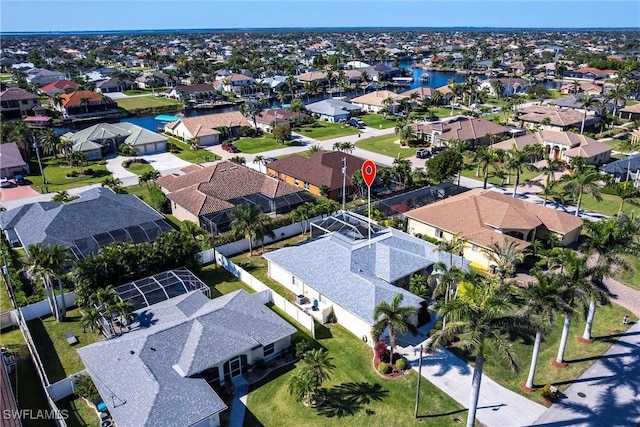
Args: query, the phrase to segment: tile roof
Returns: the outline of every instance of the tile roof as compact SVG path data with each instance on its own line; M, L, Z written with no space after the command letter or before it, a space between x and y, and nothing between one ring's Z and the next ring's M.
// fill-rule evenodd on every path
M418 123L411 125L417 133L430 134L434 131L440 132L439 139L447 141L453 139L458 139L464 141L472 141L484 138L489 134L498 135L509 133L509 128L481 118L460 116L455 118L447 119L433 123Z
M92 91L84 90L78 90L80 91L75 91L68 94L62 94L61 97L62 98L61 102L63 107L66 108L82 105L82 99L86 98L91 103L114 102L111 99L105 100L102 95Z
M365 160L347 153L336 151L318 151L309 158L294 154L279 160L269 163L267 168L301 180L315 186L319 187L325 185L331 190L341 187L343 179L342 174L342 159L346 157L347 175L346 182L347 186L351 186L351 177L355 171L360 170Z
M65 91L70 88L76 89L81 86L77 83L69 80L58 80L40 88L41 91L48 93L53 90L57 89Z
M505 237L509 240L514 241L521 247L529 246L528 242L496 232L501 229L531 230L543 225L551 231L564 235L582 226L582 220L572 215L550 208L541 206L502 194L494 191L479 189L474 189L422 207L406 212L406 216L454 234L458 233L471 242L480 246L487 248L494 243L500 243Z
M241 290L210 300L197 290L137 311L138 318L131 326L133 330L120 336L81 348L78 352L116 423L123 426L171 427L192 425L226 409L223 401L198 373L260 346L268 345L296 333L294 328L262 304L258 296Z
M284 108L275 108L261 111L256 117L256 122L259 123L270 125L274 122L276 122L279 124L289 123L291 119L296 117L301 118L305 118L310 116L304 113L296 113L292 112L288 109Z
M398 100L406 97L405 95L396 93L388 90L376 90L376 91L354 98L350 101L353 103L357 103L365 105L384 106L384 99L390 98L394 100L397 105Z
M3 169L6 168L22 167L26 166L26 162L24 161L20 152L16 144L14 143L5 143L0 145L0 165Z
M370 247L367 238L351 241L337 232L328 234L301 244L280 249L263 255L269 261L281 267L303 282L370 325L374 323L372 315L375 307L382 301L390 302L396 294L401 293L404 297L404 305L418 306L423 300L404 289L390 283L418 271L429 268L437 262L449 263L449 254L437 251L435 245L394 229L387 228L373 234ZM454 262L460 262L460 258L454 255Z
M575 126L581 124L583 116L582 112L571 109L566 109L550 106L531 106L518 109L519 113L518 120L536 123L541 123L545 118L549 118L551 125L560 127ZM593 117L588 117L586 121L587 124L591 123L594 119Z
M492 145L496 149L501 149L506 150L510 149L514 146L520 150L524 149L527 146L538 144L557 144L568 148L565 154L570 157L592 157L598 154L605 153L611 151L611 147L606 144L589 137L568 131L564 131L543 130L541 131L524 135L506 140Z
M221 133L214 128L227 127L240 127L251 126L243 114L237 111L213 114L184 118L182 118L167 125L167 128L174 129L181 124L183 124L191 134L194 137L219 134Z
M3 101L25 100L32 99L39 99L41 98L37 95L20 88L16 87L12 87L0 92L0 100Z
M189 172L182 175L173 174L164 176L157 180L159 185L169 191L167 197L195 215L203 215L234 207L233 200L239 198L259 194L270 199L303 192L304 190L273 178L247 167L228 161L222 161L207 167L189 167Z

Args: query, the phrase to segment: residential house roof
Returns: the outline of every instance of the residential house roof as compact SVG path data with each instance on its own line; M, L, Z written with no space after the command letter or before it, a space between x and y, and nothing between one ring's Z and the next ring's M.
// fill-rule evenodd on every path
M634 173L640 169L640 154L633 154L635 155L628 156L612 162L605 165L600 168L602 171L610 174L621 175L627 174L627 171Z
M583 113L572 109L567 109L551 106L531 106L518 109L519 115L517 120L541 124L541 122L547 117L550 121L550 125L558 127L580 126L583 118ZM587 117L585 124L590 125L593 121L599 119L592 117Z
M632 105L630 105L623 108L619 110L619 112L630 113L640 113L640 103Z
M0 166L3 168L26 167L26 163L23 159L21 154L16 144L14 143L5 143L0 145Z
M342 159L346 158L346 185L350 187L352 174L361 169L365 159L360 158L347 153L336 151L318 151L309 158L294 154L268 164L266 168L282 173L318 187L325 185L331 190L341 188L343 180L342 170L343 164Z
M326 73L322 71L310 71L312 72L307 72L300 74L296 76L298 81L303 82L318 81L322 81L327 80L327 73Z
M561 131L543 130L541 131L516 137L492 145L496 149L510 150L513 146L520 150L528 146L538 144L542 145L547 144L555 144L567 147L566 155L570 157L583 157L588 158L603 153L609 152L613 149L608 145L586 136L567 131Z
M290 122L292 118L305 118L310 116L304 113L293 113L290 109L282 108L275 108L261 111L256 117L256 122L268 125L270 125L275 122L277 124L285 124Z
M74 248L78 241L99 235L141 225L152 224L154 229L160 228L164 231L171 229L160 214L135 196L130 195L116 194L109 188L101 187L88 190L79 194L80 198L69 202L40 202L28 204L0 213L0 228L4 230L13 229L25 248L32 244L41 243L45 246L53 243L57 243ZM156 234L149 240L155 240ZM126 241L128 236L122 236Z
M205 115L185 118L169 123L166 127L170 129L174 129L182 123L193 137L199 137L207 135L215 135L221 133L214 128L230 127L241 127L250 126L250 124L241 112L237 111L229 112Z
M57 90L66 91L70 89L74 90L81 86L77 83L69 80L58 80L40 88L41 91L48 94L54 90L57 89Z
M210 84L206 83L200 83L202 84L188 85L184 85L176 86L175 89L176 92L181 92L188 96L194 94L204 92L215 92L216 90L214 86Z
M117 425L159 427L190 426L226 409L224 402L198 373L258 347L267 345L296 333L294 328L261 303L257 295L240 290L211 300L199 291L193 291L138 311L130 332L108 340L103 340L82 348L78 352Z
M66 108L84 105L82 103L82 99L87 99L90 103L113 102L109 97L106 101L102 95L92 91L84 90L80 90L65 94L61 94L61 105Z
M11 101L41 99L38 95L34 94L23 89L18 87L10 87L0 93L0 101Z
M429 134L436 132L440 133L439 139L447 141L454 139L458 139L462 141L474 141L485 137L490 134L497 135L502 135L509 132L509 128L481 118L462 116L451 118L436 122L431 122L417 123L412 125L416 133Z
M309 112L332 117L343 115L352 111L361 111L361 107L352 104L347 102L331 98L330 99L326 99L306 105L306 108Z
M97 124L85 129L65 138L69 140L72 144L84 144L85 142L98 143L102 143L111 139L123 139L123 142L133 147L139 146L156 142L166 142L167 138L164 136L150 131L146 129L128 122L113 123L115 124L103 123ZM74 147L74 151L77 151Z
M167 197L193 214L199 216L227 209L233 208L237 202L236 199L258 194L271 199L304 192L304 190L268 176L245 166L228 161L223 161L207 167L195 165L188 167L183 175L166 175L157 180L157 184L169 191Z
M227 79L231 82L242 81L255 81L252 77L242 74L237 73L233 73L226 78Z
M430 100L438 90L430 87L424 86L420 86L420 87L403 92L399 94L409 98L415 92L418 96L417 100L422 102L426 100Z
M366 105L381 106L385 106L384 100L391 98L396 105L399 99L407 98L404 94L398 94L394 92L387 90L376 90L376 91L368 93L352 99L351 102Z
M551 231L564 235L582 226L582 221L579 217L557 210L541 206L493 191L480 189L474 189L422 207L406 212L405 216L454 234L459 234L472 243L488 249L493 243L502 243L503 239L515 242L521 249L530 246L528 242L496 232L504 229L509 230L530 230L542 225Z

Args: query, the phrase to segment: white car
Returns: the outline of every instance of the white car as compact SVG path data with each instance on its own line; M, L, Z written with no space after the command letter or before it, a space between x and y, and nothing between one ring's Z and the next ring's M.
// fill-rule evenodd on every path
M3 188L7 188L11 187L11 183L7 177L4 177L0 178L0 187Z

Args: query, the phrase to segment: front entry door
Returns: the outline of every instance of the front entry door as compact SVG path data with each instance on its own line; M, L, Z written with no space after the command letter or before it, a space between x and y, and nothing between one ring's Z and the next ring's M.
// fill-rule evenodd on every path
M231 378L237 377L238 376L242 374L242 368L241 361L239 356L236 357L230 360L230 368Z

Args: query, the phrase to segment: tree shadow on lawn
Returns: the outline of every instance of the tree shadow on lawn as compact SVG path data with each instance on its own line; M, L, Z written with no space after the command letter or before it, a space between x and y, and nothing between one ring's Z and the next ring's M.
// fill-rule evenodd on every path
M67 377L66 373L51 339L40 318L36 318L28 321L28 327L40 358L43 362L46 373L50 383L54 383Z
M382 388L381 384L375 383L375 384L363 382L350 382L340 384L329 389L324 392L326 399L325 404L318 408L318 413L328 418L338 417L339 418L355 414L363 409L365 405L369 404L373 401L380 402L389 395L389 391Z

